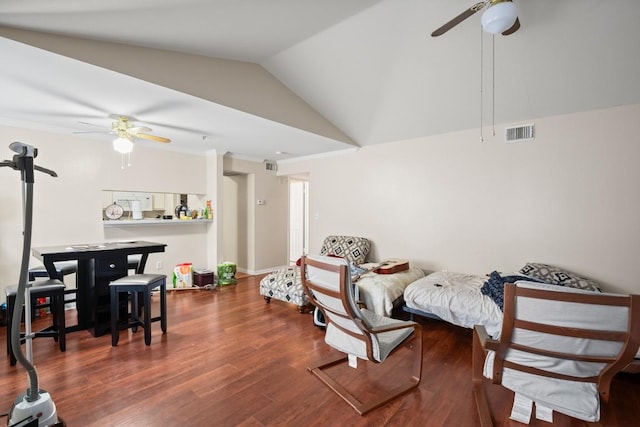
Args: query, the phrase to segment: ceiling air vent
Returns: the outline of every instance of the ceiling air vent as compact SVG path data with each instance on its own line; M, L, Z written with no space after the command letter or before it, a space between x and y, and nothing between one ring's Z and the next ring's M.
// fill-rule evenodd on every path
M275 173L277 172L277 163L274 161L265 160L264 163L265 167L265 171L276 174Z
M521 142L534 140L535 136L534 124L528 124L515 127L510 127L505 129L505 142L509 143L514 142Z

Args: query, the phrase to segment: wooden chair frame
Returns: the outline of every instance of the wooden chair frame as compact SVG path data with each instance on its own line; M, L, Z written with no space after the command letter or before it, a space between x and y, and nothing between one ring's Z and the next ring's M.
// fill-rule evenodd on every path
M487 351L495 351L492 383L501 384L503 367L537 375L560 379L593 383L597 385L600 397L604 400L608 400L610 387L613 377L633 360L640 343L640 295L617 296L595 293L580 293L560 292L520 287L513 284L506 284L504 290L504 317L500 340L491 339L482 325L476 325L474 329L473 342L472 377L474 395L482 427L494 426L484 386L483 369ZM628 307L627 330L623 332L563 327L517 319L515 315L516 297L526 297L539 299L611 306ZM515 328L562 336L620 342L624 344L618 354L612 357L592 356L533 348L511 342ZM551 372L510 362L505 357L509 348L556 358L577 361L606 363L599 375L590 377L581 377Z
M348 266L324 263L304 256L301 263L301 276L304 289L309 298L310 302L321 310L326 320L328 328L331 318L326 312L330 312L334 315L349 319L355 323L363 335L360 335L341 327L332 321L333 325L345 333L358 339L363 339L366 344L366 350L369 362L378 363L374 358L372 336L376 334L410 327L414 329L412 333L392 351L389 357L399 348L403 346L412 346L414 356L411 367L411 375L405 379L400 379L398 384L390 390L384 390L374 399L365 402L361 401L341 384L329 375L325 370L331 367L348 361L348 356L342 353L337 357L308 367L308 370L316 376L343 399L361 415L381 406L418 386L421 380L422 366L422 329L420 324L413 322L407 322L403 324L383 327L369 328L358 312L359 308L348 288L350 284ZM307 279L307 265L339 274L339 291L330 290ZM314 296L316 292L321 293L339 299L346 314L339 313L323 304Z

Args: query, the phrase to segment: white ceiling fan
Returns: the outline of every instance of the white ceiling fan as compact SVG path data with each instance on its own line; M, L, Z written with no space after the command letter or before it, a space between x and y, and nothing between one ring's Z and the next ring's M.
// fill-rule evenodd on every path
M171 139L151 134L152 129L146 126L135 126L131 123L136 119L125 115L111 115L110 117L117 119L113 122L110 130L98 131L81 131L73 133L107 133L117 135L117 137L113 142L114 149L121 153L130 153L133 148L133 140L137 138L163 143L169 143ZM93 126L99 126L86 122L80 122Z
M122 138L138 138L164 143L169 143L171 139L150 134L147 132L152 132L151 128L144 126L133 126L131 122L133 119L127 116L118 116L116 121L112 123L112 131Z
M437 37L445 33L479 11L486 8L481 18L481 23L484 31L494 34L510 35L516 32L520 27L520 23L517 14L517 10L512 0L485 0L475 4L431 33L431 37Z

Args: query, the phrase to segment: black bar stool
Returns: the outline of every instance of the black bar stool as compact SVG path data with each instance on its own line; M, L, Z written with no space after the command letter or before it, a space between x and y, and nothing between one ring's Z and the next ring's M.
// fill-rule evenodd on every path
M32 283L30 293L32 302L31 306L34 311L41 308L50 308L52 316L52 325L39 331L33 332L33 338L42 337L51 337L58 342L60 350L64 352L66 348L64 301L64 295L65 285L60 280L54 279L47 279L45 280L39 280ZM13 352L11 340L13 316L18 287L17 285L7 286L5 290L7 305L7 352L10 358L10 365L15 365L17 361ZM20 333L21 338L20 343L25 343L25 333ZM45 298L46 303L38 304L35 302L41 298Z
M137 272L138 267L141 261L141 259L142 255L138 254L136 255L128 255L127 259L128 265L128 270L134 270Z
M151 340L151 322L160 321L163 334L167 331L166 313L166 275L142 274L135 274L120 278L110 283L111 328L112 340L112 346L117 346L119 338L119 331L130 328L135 332L138 326L144 327L145 344L150 346ZM127 315L128 319L119 319L120 307L120 292L130 293L131 301L130 310ZM160 297L160 315L156 317L151 317L151 291L159 287ZM138 296L142 296L143 317L140 321L138 307Z
M61 278L69 274L77 273L77 261L61 261L53 263L57 273ZM33 281L37 278L48 278L49 274L44 266L36 266L38 267L33 267L28 270L29 281Z
M77 273L77 261L60 261L54 263L58 276L64 280L64 276L71 274ZM28 273L30 283L38 278L49 278L49 274L44 266L37 266L29 269ZM77 302L77 279L76 282L76 289L65 289L65 295L73 295L73 297L69 299L65 299L65 303Z

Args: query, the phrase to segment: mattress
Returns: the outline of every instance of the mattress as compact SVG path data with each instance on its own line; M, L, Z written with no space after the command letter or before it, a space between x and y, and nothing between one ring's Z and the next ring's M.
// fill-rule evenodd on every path
M472 275L445 271L438 271L430 274L410 284L404 291L404 298L406 306L411 309L433 314L450 323L467 328L472 328L477 324L485 326L487 333L494 338L500 334L502 319L502 313L500 309L491 298L481 293L481 288L487 279L485 276Z
M382 316L390 317L394 306L394 302L403 296L405 289L412 283L425 276L424 272L419 268L415 267L411 267L404 271L393 274L377 274L371 271L362 274L355 284L358 286L359 300L370 310ZM361 266L365 269L378 264L363 264Z
M444 271L440 271L429 274L407 286L404 292L405 305L412 310L435 315L441 319L453 324L471 329L476 325L484 325L487 332L492 338L497 339L500 335L502 324L502 312L491 298L482 294L480 289L488 277ZM640 365L640 347L635 357L636 362Z

